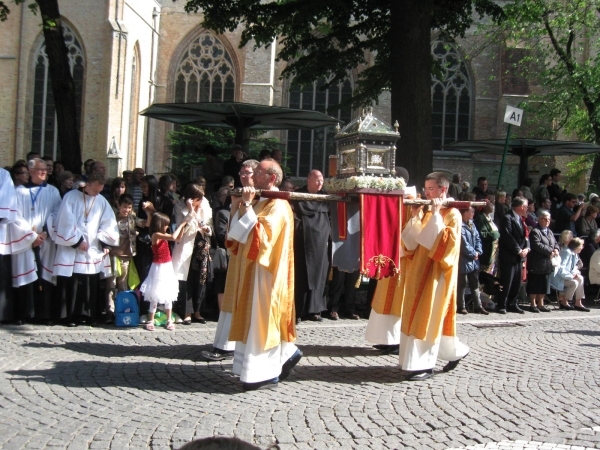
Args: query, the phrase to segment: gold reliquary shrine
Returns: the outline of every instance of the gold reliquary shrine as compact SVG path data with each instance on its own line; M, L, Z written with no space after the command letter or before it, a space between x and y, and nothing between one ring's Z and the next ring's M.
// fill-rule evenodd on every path
M376 176L395 176L395 164L396 142L400 138L397 121L392 127L373 115L372 108L362 112L361 116L351 122L336 133L335 137L337 152L337 163L336 178L371 175Z

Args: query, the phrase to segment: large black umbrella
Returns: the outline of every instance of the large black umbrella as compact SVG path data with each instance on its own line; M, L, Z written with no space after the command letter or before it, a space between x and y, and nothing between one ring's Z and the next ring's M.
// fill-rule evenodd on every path
M519 186L528 176L528 158L535 155L545 156L583 155L600 151L600 146L592 143L572 141L565 141L534 139L510 139L508 143L508 151L511 153L520 157L519 176ZM456 150L474 154L493 154L502 155L505 143L505 139L491 139L489 140L480 140L460 141L445 145L443 149Z
M325 114L315 111L294 109L282 107L236 102L203 102L199 103L176 103L154 104L139 114L160 120L183 125L236 129L236 143L243 144L247 130L253 130L308 129L313 129L335 125L343 122Z

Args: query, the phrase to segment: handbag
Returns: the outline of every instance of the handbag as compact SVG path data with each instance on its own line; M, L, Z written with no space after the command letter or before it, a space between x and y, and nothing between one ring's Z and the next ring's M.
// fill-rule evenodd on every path
M217 246L218 247L212 247L209 249L213 268L213 271L218 272L226 272L228 267L228 258L227 253L225 249Z
M561 259L559 255L556 256L551 258L551 263L553 267L557 267L560 266L561 262Z

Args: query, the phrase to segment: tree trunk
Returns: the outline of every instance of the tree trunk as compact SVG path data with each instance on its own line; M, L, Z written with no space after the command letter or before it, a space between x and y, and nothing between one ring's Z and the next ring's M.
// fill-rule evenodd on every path
M431 31L433 8L433 0L412 0L404 2L393 0L391 4L391 52L395 55L391 60L391 83L392 123L398 119L401 137L397 144L396 165L404 167L408 170L411 184L422 188L425 176L432 172L433 164L432 135L431 78Z
M65 45L59 8L57 0L36 0L41 13L45 43L49 64L49 70L57 118L58 141L61 149L61 158L65 166L65 169L77 174L81 174L82 160L79 133L77 126L76 98L74 81L70 70L67 45Z

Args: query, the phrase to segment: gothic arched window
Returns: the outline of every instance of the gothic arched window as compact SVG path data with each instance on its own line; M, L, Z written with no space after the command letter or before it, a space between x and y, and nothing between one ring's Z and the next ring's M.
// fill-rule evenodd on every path
M230 102L235 100L235 73L232 59L222 42L215 36L208 32L204 32L191 43L184 52L182 57L177 67L175 78L175 90L174 101L179 103L186 102Z
M328 127L315 130L298 130L288 131L286 164L291 171L290 176L305 177L310 170L318 169L327 177L328 156L336 153L334 137L336 132L335 127ZM351 98L353 90L351 82L347 78L343 83L324 89L325 81L322 79L303 89L292 85L289 90L289 108L315 110L327 114L341 120L345 123L350 122L352 112L349 106L332 110L330 108Z
M35 73L32 128L31 151L36 151L43 155L50 155L55 159L61 159L60 147L58 142L54 99L52 91L48 58L46 52L45 42L43 41L35 55ZM78 129L80 129L83 85L85 60L82 48L75 34L68 25L63 24L63 33L68 52L69 63L75 86L77 122Z
M432 43L432 55L438 70L432 76L432 139L433 149L440 149L444 145L456 141L470 139L471 89L471 84L466 66L453 45L437 40Z

